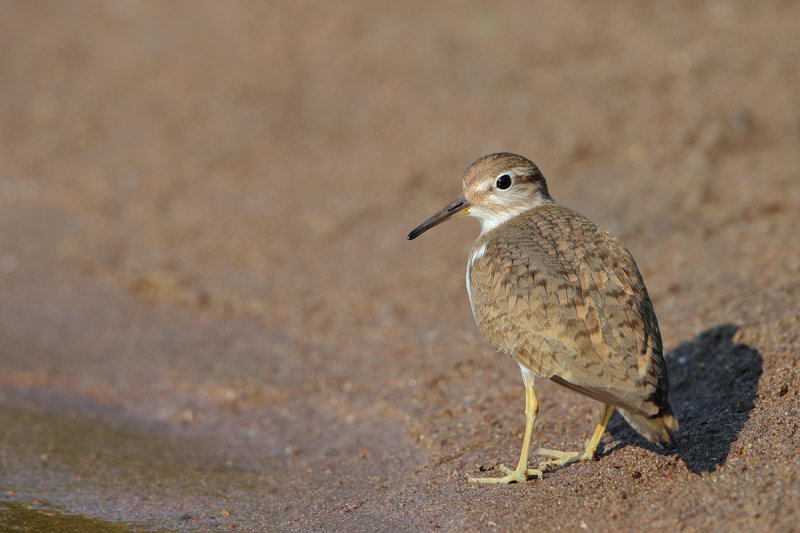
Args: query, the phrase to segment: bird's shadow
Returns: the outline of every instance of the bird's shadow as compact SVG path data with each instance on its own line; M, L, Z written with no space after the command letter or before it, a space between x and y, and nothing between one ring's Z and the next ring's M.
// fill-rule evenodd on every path
M732 444L737 438L754 407L759 381L762 374L762 358L758 351L746 345L734 342L733 337L739 327L730 323L711 328L690 341L681 344L665 357L670 384L670 402L680 424L676 447L670 450L661 450L637 434L626 424L618 413L612 419L609 429L617 444L605 449L605 454L630 443L669 455L679 455L692 473L710 472L726 461Z

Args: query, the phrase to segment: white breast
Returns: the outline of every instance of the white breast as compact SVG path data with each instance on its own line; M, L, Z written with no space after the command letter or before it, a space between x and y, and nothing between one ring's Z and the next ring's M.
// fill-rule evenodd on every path
M472 297L471 288L470 272L474 262L479 259L484 255L488 242L484 243L470 258L467 265L466 274L466 287L474 319L477 324L477 319L475 313L475 309Z

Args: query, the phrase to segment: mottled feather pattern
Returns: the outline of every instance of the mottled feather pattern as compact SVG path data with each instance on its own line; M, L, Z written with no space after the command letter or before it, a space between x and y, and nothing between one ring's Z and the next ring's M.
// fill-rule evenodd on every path
M631 255L619 241L581 215L549 201L538 206L480 237L473 246L473 254L485 245L483 254L471 261L469 275L471 302L480 331L496 348L508 354L536 375L546 377L592 397L645 417L655 416L666 403L667 379L663 361L661 339L654 311L641 276Z

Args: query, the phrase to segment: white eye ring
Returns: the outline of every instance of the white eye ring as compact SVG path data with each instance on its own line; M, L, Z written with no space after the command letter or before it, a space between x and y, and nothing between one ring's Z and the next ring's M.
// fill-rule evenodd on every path
M508 189L512 186L513 182L511 175L507 173L502 173L496 180L495 184L498 189L504 190Z

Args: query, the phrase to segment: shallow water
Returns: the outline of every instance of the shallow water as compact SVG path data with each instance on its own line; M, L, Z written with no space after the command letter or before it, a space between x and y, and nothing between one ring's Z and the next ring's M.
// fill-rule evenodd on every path
M122 533L152 531L157 530L138 526L132 527L122 524L114 523L74 514L67 514L39 500L34 501L26 503L7 501L0 501L0 526L6 531L24 533L73 533L77 532L88 533Z

